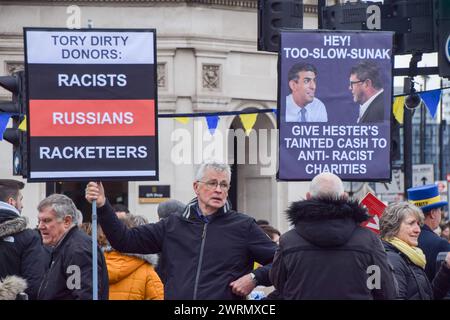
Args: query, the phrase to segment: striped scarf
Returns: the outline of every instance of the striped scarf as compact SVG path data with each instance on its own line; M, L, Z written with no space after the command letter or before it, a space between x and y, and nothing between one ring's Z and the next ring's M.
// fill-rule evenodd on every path
M194 210L197 210L198 204L198 199L199 198L195 197L187 204L185 209L182 215L184 218L188 219L190 215L191 209L192 208L194 208ZM221 208L223 211L225 213L231 210L231 205L228 200L227 201L224 206L224 207Z

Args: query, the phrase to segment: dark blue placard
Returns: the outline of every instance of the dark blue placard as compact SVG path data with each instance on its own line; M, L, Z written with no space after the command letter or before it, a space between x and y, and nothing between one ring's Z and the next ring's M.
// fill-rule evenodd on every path
M328 171L334 173L344 180L363 181L390 181L391 173L390 150L391 152L390 134L392 95L392 79L393 57L392 50L393 32L331 32L303 31L301 32L282 32L279 56L278 121L280 130L279 139L279 163L278 180L310 180L320 172ZM317 70L317 80L315 92L315 98L320 100L326 108L327 122L286 122L286 97L291 94L288 82L288 73L292 66L300 61L314 65ZM360 104L353 101L353 96L349 87L350 75L352 67L362 61L369 61L375 63L379 69L383 92L380 97L384 107L384 118L368 123L358 123Z

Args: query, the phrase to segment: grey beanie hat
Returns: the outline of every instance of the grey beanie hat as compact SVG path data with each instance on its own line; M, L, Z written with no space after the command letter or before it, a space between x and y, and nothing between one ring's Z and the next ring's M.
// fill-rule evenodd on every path
M157 208L157 212L159 219L162 219L167 217L172 214L176 215L181 216L186 206L181 202L177 200L173 199L170 199L170 200L160 203Z

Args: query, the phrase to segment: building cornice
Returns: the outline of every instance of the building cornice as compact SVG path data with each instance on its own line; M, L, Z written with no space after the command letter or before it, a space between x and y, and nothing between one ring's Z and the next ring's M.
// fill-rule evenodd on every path
M0 0L0 4L31 5L53 5L51 4L60 5L64 4L71 5L122 5L145 6L153 5L176 4L199 5L217 6L252 9L257 9L258 4L258 0L43 0L39 1L29 0ZM317 5L308 4L304 4L304 13L313 14L317 13Z

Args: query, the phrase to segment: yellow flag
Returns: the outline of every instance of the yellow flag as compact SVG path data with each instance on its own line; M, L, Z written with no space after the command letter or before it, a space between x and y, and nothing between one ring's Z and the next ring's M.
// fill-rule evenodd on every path
M404 112L404 110L405 96L399 96L394 99L393 108L393 113L396 120L401 124L403 124Z
M189 117L175 117L175 120L183 124L187 124L189 121Z
M252 129L255 124L257 117L258 114L256 113L252 114L242 114L239 116L245 130L246 135L248 136L250 133Z
M26 116L24 116L24 118L22 122L20 124L18 128L18 129L23 131L27 131L27 127Z

